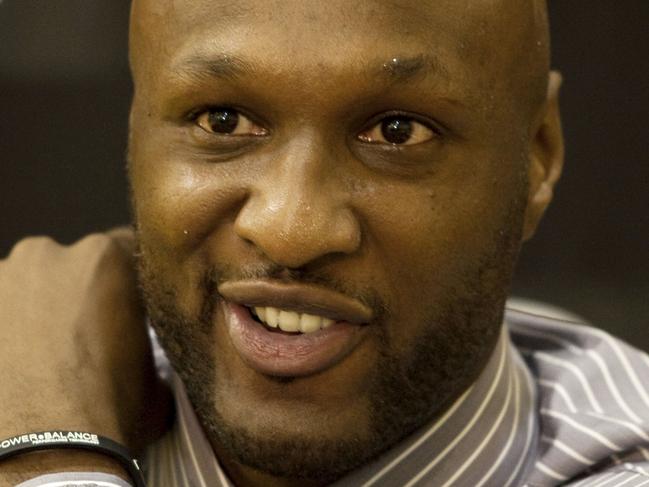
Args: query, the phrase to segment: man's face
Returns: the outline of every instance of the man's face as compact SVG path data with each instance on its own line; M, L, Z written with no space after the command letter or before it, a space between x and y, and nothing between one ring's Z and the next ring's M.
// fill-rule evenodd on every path
M524 79L530 45L536 46L533 13L513 2L416 2L231 2L179 1L135 1L132 25L132 57L136 90L131 119L130 171L141 252L141 277L152 320L214 446L226 459L283 477L332 478L369 459L447 407L478 375L497 339L505 296L520 243L529 185L527 167L542 81ZM502 21L517 19L503 33Z

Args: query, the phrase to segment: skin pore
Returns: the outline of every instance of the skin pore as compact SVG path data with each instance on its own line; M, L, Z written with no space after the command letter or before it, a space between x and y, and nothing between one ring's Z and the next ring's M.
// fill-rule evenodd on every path
M135 90L130 123L129 170L140 251L140 280L154 328L186 388L212 446L231 477L240 485L321 485L366 462L445 410L477 377L491 353L499 333L507 291L521 242L531 236L549 200L562 163L562 143L557 104L558 76L549 76L547 22L544 2L515 0L364 1L294 1L134 0L131 25L131 60ZM303 376L274 376L256 371L237 351L228 332L228 285L251 281L316 287L334 292L372 311L353 348L324 370Z

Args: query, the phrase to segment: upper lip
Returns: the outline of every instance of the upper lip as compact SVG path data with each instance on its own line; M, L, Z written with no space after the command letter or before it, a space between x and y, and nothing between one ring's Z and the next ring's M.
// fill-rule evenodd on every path
M218 286L218 291L226 300L247 306L269 306L297 312L318 315L338 321L343 321L360 324L371 322L373 315L373 310L356 299L325 288L308 284L302 284L275 282L260 280L246 280L242 281L225 282Z

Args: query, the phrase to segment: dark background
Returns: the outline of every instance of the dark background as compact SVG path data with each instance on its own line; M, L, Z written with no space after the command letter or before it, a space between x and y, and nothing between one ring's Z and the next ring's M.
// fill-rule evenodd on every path
M567 150L565 172L554 201L535 239L525 247L515 281L514 294L548 301L570 309L649 351L649 171L647 115L649 111L649 0L611 0L574 1L552 0L550 4L553 40L553 65L564 73L563 108ZM128 109L131 89L126 58L128 6L127 0L5 0L0 6L0 256L5 256L14 241L28 234L47 234L67 243L87 233L129 221L124 161Z

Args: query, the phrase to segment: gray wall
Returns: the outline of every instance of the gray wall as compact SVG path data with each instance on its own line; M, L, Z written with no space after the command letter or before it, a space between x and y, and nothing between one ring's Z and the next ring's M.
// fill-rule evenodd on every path
M568 307L649 351L649 167L647 125L649 106L649 0L612 0L572 1L555 0L551 2L554 63L566 76L563 94L564 123L568 145L565 173L554 203L536 238L525 247L513 290L518 294L543 299ZM124 156L130 87L126 58L128 2L124 0L4 0L0 9L0 255L5 255L12 243L26 234L49 234L66 243L88 232L128 221Z

